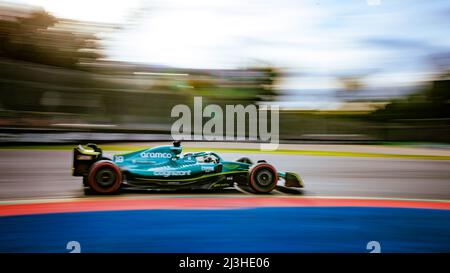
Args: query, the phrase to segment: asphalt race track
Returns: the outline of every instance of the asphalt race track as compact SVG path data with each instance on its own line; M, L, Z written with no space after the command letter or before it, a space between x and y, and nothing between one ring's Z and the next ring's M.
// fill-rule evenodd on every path
M264 159L281 170L298 172L304 181L305 190L292 192L276 191L269 195L255 195L233 189L218 192L202 193L195 192L155 193L130 192L107 197L85 196L80 179L71 176L71 152L62 150L26 150L2 149L0 156L0 252L70 252L69 242L75 241L81 245L81 252L157 252L161 253L236 252L372 252L371 243L379 244L381 252L450 252L450 160L372 157L317 156L295 155L222 153L224 159L231 160L245 155L254 160Z
M228 160L233 160L243 156L248 156L253 160L264 159L271 163L279 170L285 170L299 173L305 184L305 188L301 194L307 196L344 196L377 197L413 198L428 199L450 199L450 160L413 159L403 158L348 157L334 156L315 156L264 154L253 154L247 155L231 153L222 153L223 157ZM47 198L84 197L80 178L70 176L72 155L70 151L32 150L0 150L0 200ZM242 195L243 193L232 190L216 194ZM284 194L275 191L274 195Z

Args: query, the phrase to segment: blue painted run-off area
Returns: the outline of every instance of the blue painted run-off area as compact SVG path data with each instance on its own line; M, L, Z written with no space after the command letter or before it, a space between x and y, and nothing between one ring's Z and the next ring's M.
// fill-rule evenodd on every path
M450 252L450 211L425 209L322 207L285 207L281 208L266 208L219 210L158 210L91 212L51 214L24 216L0 217L0 252L68 252L65 245L70 241L78 241L81 246L81 252L370 252L365 248L369 241L380 241L382 252Z

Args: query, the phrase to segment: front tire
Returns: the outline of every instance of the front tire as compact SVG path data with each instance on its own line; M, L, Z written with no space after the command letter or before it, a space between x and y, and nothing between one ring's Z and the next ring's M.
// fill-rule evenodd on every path
M266 163L259 163L250 170L248 183L251 189L256 193L268 193L272 191L276 187L278 180L278 173L275 168L271 165Z
M118 192L122 183L122 174L118 166L111 161L106 160L102 160L93 164L89 172L87 179L88 186L96 193L101 194L112 194Z

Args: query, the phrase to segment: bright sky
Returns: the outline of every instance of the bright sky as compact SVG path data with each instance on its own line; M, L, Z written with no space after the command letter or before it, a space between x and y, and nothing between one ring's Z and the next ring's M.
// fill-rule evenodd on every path
M347 1L329 0L166 0L155 1L135 0L118 1L102 0L15 0L18 2L41 6L56 16L82 20L128 24L125 29L115 34L108 43L107 52L111 59L180 67L209 68L235 68L262 61L297 72L300 77L293 77L288 85L297 88L322 89L335 88L337 84L335 77L341 75L367 75L367 83L372 86L411 85L427 77L432 68L429 61L430 54L448 52L450 47L450 3L446 0L423 1L419 0L351 0Z

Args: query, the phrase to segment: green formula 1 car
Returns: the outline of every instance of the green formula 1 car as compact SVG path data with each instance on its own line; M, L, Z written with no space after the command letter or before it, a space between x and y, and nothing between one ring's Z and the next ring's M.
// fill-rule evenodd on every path
M94 192L100 194L111 194L123 189L161 190L213 189L220 189L237 186L255 193L268 193L277 187L302 188L303 184L298 174L287 172L278 172L275 167L262 160L254 164L246 156L236 161L225 161L218 154L211 152L182 153L181 142L175 141L172 145L149 148L125 154L118 154L110 158L104 157L101 149L96 144L79 145L74 149L73 158L73 176L83 177L83 184Z

